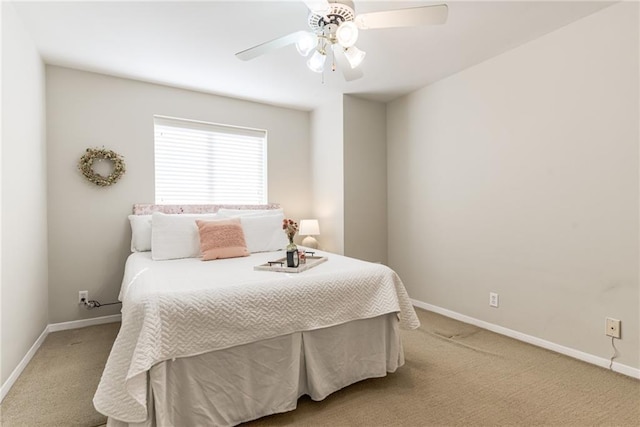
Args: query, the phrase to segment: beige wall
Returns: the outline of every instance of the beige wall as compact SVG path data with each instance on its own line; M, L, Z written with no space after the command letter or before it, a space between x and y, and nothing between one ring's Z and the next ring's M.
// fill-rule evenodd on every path
M387 170L386 159L386 105L381 103L346 95L343 97L344 136L344 255L374 262L387 263Z
M2 200L1 217L1 342L1 383L5 382L43 331L48 323L47 284L46 150L45 135L45 75L44 66L32 42L11 4L2 1L2 140L1 181L0 192Z
M344 254L344 206L343 139L343 95L337 95L329 102L314 110L311 114L311 139L312 143L311 154L312 198L313 216L319 220L320 234L317 238L320 249L340 254Z
M638 4L622 2L515 49L399 99L388 108L389 223L389 263L403 279L412 298L607 359L613 354L610 339L604 334L604 316L622 319L623 338L617 343L620 364L640 368L639 291L639 85ZM500 308L488 306L489 291L500 293Z
M52 66L47 66L47 98L48 142L50 299L50 323L118 313L119 305L88 311L76 305L78 290L88 290L90 297L103 302L116 300L130 243L130 230L127 218L133 203L154 202L154 165L153 114L263 129L268 130L268 201L280 203L289 217L300 218L311 215L309 168L310 151L309 134L309 113L266 105ZM100 188L85 181L77 169L77 162L86 147L103 147L122 153L128 171L117 184L108 188Z
M313 216L319 219L320 226L319 247L324 250L370 261L386 263L387 244L386 203L386 108L383 104L346 95L336 95L331 101L315 109L311 115L312 148L311 153L313 208Z

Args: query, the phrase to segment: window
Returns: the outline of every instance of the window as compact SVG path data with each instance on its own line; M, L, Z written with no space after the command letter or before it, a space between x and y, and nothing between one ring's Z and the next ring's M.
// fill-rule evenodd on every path
M267 203L266 153L267 138L265 130L250 129L195 121L154 116L155 138L155 203L160 204L262 204Z

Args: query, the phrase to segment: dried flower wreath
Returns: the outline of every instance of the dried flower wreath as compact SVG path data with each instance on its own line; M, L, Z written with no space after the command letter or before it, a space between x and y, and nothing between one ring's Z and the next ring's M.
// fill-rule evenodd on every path
M78 168L86 178L89 181L101 187L113 185L122 177L126 170L124 161L122 156L111 150L103 149L97 149L87 148L85 154L79 159ZM106 177L96 173L93 169L93 165L96 160L110 160L113 164L113 171Z

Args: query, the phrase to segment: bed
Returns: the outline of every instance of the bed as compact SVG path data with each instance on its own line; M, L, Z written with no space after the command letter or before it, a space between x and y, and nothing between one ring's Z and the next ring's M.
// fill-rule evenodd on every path
M108 417L109 426L165 426L234 425L268 415L295 409L298 398L305 394L320 401L333 392L363 379L384 376L405 364L399 328L417 328L419 323L400 278L386 266L319 251L315 255L327 257L328 261L299 274L256 271L254 267L282 257L283 250L253 252L246 256L204 262L197 257L157 260L153 251L134 251L127 260L119 298L122 302L122 325L113 347L94 398L94 407ZM252 217L281 216L276 204L233 210L232 214L247 210L257 211ZM247 235L247 246L255 245L256 224L262 220L252 219L242 223ZM183 207L138 206L133 213L148 215L150 209L162 209L166 212L190 212ZM220 205L197 209L199 213L219 211ZM273 233L268 249L281 245ZM258 231L266 242L264 227Z

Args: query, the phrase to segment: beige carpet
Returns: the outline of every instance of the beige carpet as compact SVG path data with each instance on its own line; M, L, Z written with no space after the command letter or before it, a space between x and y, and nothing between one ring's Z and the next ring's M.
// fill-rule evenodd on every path
M417 310L423 325L418 331L403 332L406 365L387 377L361 382L335 393L320 403L301 398L297 410L260 419L246 426L480 426L514 425L585 426L640 426L640 381L428 312ZM51 334L0 407L2 426L96 426L104 422L104 418L93 410L91 399L119 324L111 324Z
M27 367L12 388L0 406L0 423L3 427L76 426L96 426L105 423L107 419L93 409L92 399L114 340L120 327L119 322L84 328L50 333Z

